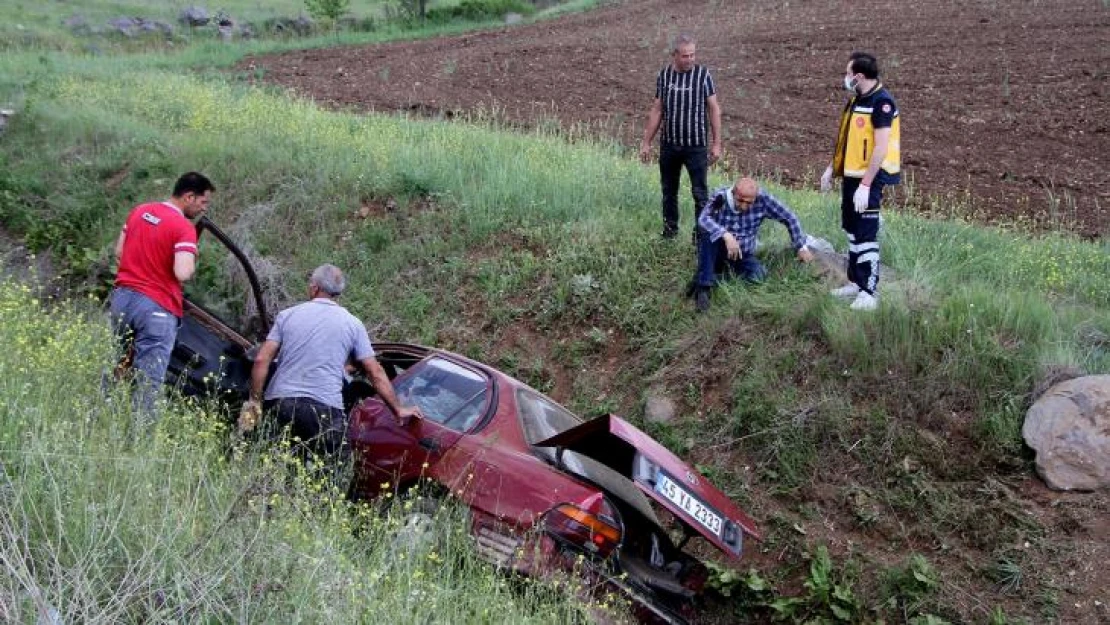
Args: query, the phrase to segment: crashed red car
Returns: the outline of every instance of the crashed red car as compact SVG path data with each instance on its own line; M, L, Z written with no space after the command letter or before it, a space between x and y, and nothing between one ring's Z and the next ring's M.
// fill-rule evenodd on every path
M739 559L746 536L760 536L752 520L734 503L694 469L629 422L610 414L585 422L536 390L493 368L449 352L410 344L375 344L378 359L391 377L402 403L419 406L426 418L399 425L384 403L373 397L363 400L352 410L348 433L355 457L353 493L369 497L429 479L471 510L470 530L483 557L531 575L587 562L586 574L627 596L644 620L684 624L691 614L692 602L707 581L707 567L684 549L691 538L701 538L730 558ZM680 529L684 538L676 546L662 519L667 518Z
M480 553L493 562L533 576L556 570L573 570L628 597L644 620L667 623L686 623L709 572L689 550L691 539L703 540L732 560L741 557L745 536L760 536L751 519L702 475L633 425L611 414L585 422L536 390L489 366L446 351L403 343L380 343L373 346L403 403L420 407L426 418L401 426L364 381L354 383L345 395L352 406L348 435L355 460L352 494L375 497L384 488L403 489L426 478L470 508L470 532ZM212 222L202 217L196 224L202 255L233 256L250 290L246 315L225 306L236 294L213 293L188 285L184 314L170 362L167 381L187 394L218 396L234 407L248 396L252 348L266 336L269 321L259 282L245 254ZM242 319L238 327L227 320Z

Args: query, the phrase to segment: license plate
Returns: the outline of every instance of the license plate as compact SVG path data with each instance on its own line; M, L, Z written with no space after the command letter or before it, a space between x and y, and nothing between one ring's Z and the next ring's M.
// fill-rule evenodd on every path
M717 514L710 508L703 504L676 482L660 472L655 483L655 490L691 517L716 535L720 536L723 523L722 517Z

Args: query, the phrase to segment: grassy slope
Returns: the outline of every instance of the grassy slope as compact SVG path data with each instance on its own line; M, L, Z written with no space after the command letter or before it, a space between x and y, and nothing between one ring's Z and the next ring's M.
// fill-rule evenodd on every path
M111 240L129 204L162 194L179 170L196 167L213 175L221 189L211 217L237 231L294 294L303 271L327 259L349 270L353 282L346 304L387 338L433 343L496 363L586 415L614 409L637 418L648 386L677 399L684 418L672 426L652 426L652 433L700 466L757 514L770 531L764 550L794 564L760 565L771 579L793 580L816 542L832 542L869 607L903 600L881 573L912 551L925 552L950 581L930 609L952 618L983 620L992 604L1034 620L1052 611L1069 547L1024 513L1012 485L1030 470L1018 429L1033 386L1047 366L1072 366L1092 373L1109 371L1110 259L1106 245L888 214L884 258L898 274L884 289L884 309L872 316L852 315L823 296L825 285L788 258L781 229L769 225L765 242L774 279L759 288L723 288L709 316L695 317L678 295L693 267L688 246L658 242L655 175L614 148L574 136L508 134L481 119L469 126L338 114L218 78L188 76L175 69L181 57L148 56L94 60L48 57L38 65L4 67L5 84L18 85L25 105L0 145L0 221L34 247L50 250L78 283L102 293ZM840 243L832 197L776 189L813 233ZM1031 573L1021 597L1006 596L993 582L1007 565ZM185 58L200 67L225 63L235 51L197 48ZM213 269L203 282L209 290L221 282ZM1018 554L1011 547L1025 537L1032 547ZM723 618L740 603L719 605ZM371 218L354 216L364 206Z

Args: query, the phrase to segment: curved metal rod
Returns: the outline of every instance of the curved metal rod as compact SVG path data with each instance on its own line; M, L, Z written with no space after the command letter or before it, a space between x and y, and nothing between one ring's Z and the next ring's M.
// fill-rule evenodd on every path
M258 341L263 340L268 334L270 327L269 318L266 312L259 280L248 258L230 238L206 216L201 216L196 223L198 242L204 229L210 231L239 261L246 272L256 304L259 317L260 336L251 337Z

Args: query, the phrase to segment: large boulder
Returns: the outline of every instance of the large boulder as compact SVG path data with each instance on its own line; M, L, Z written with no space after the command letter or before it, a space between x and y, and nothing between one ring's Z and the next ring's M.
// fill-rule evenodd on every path
M119 17L108 21L108 27L123 36L130 37L134 36L138 31L140 24L140 19L132 17Z
M1110 487L1110 375L1095 375L1075 378L1053 386L1033 404L1027 413L1022 432L1025 442L1036 451L1036 470L1050 488L1061 490L1096 490Z
M175 28L169 23L157 20L140 19L139 28L142 33L160 33L168 36L173 34Z
M183 9L179 15L179 21L183 24L193 27L205 26L212 20L206 8L193 5Z
M142 34L161 33L167 35L173 35L173 26L165 22L138 17L118 17L108 22L109 28L127 37L131 37Z
M302 14L296 18L282 17L269 18L262 23L262 30L276 34L306 36L312 33L315 27L315 22L309 17Z

